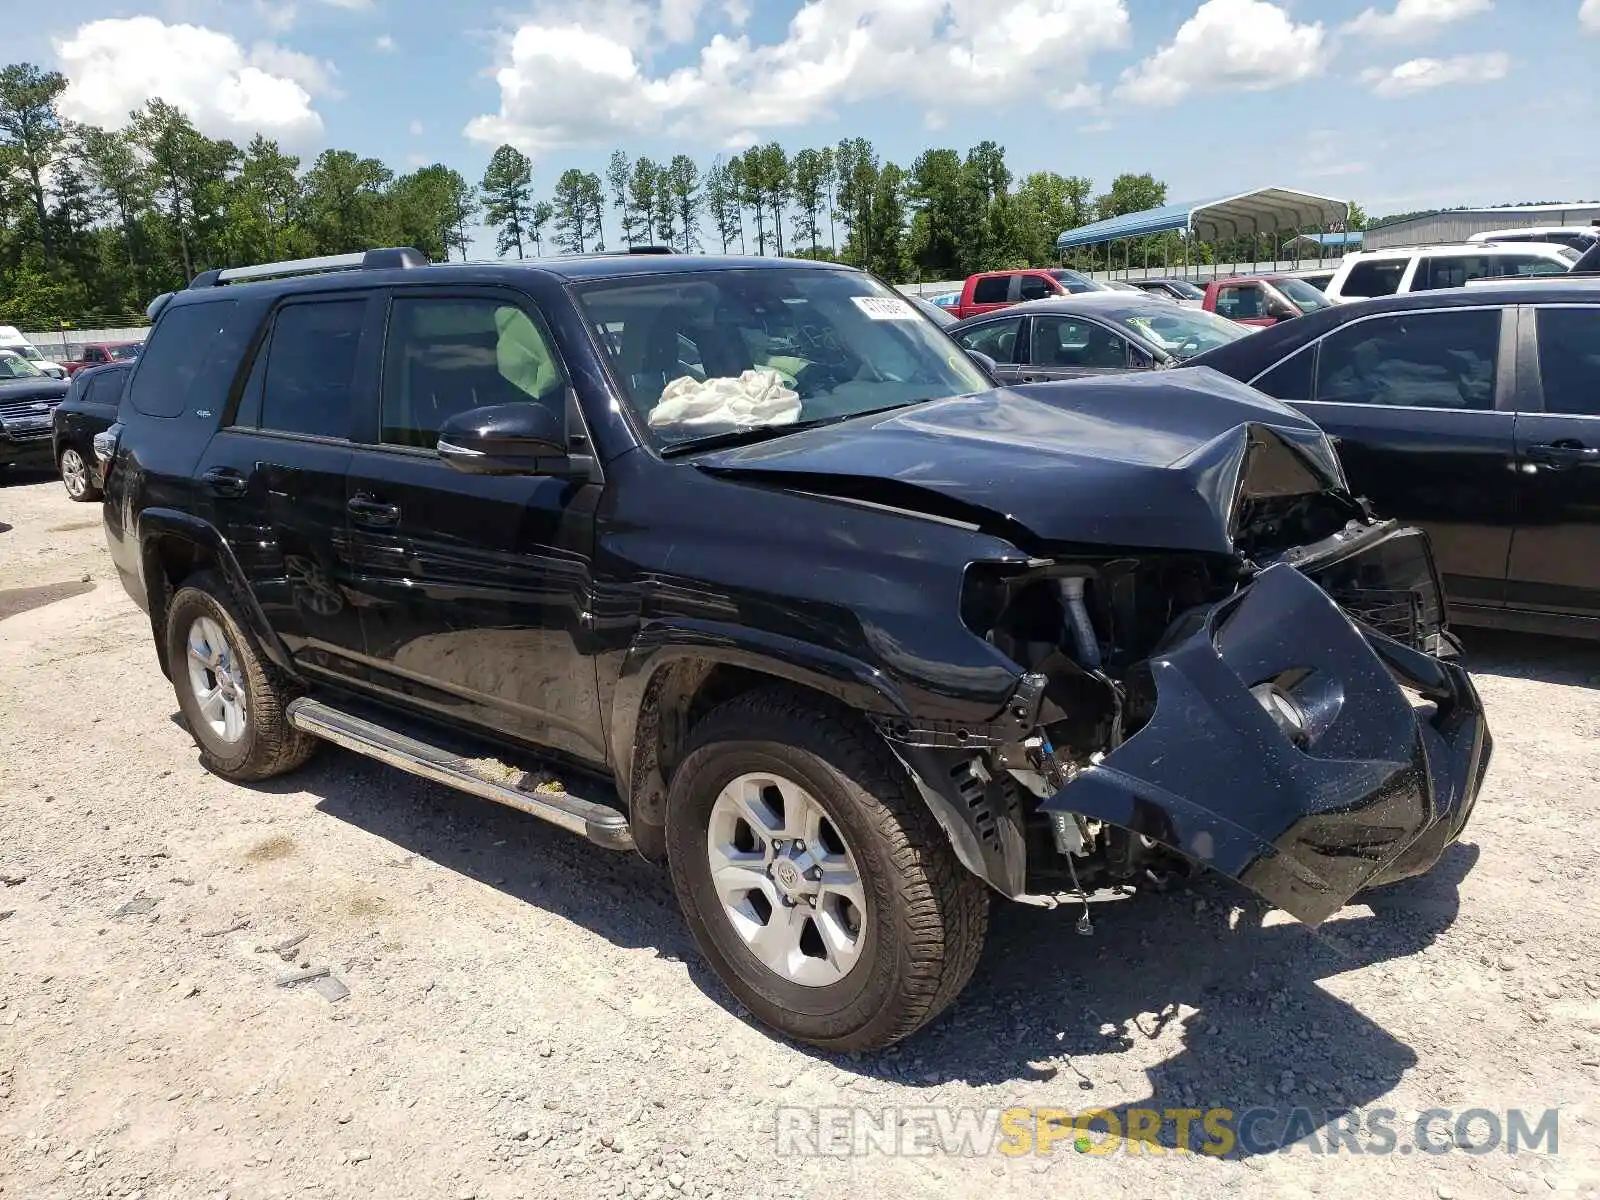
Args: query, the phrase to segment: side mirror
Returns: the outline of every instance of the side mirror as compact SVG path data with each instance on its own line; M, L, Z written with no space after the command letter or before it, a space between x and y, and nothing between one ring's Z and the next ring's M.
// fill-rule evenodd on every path
M1298 310L1291 305L1280 301L1273 301L1267 305L1267 315L1277 321L1289 320L1300 315Z
M996 361L984 353L969 349L965 352L971 360L984 371L989 378L994 382L998 369L998 365Z
M568 455L564 413L548 405L532 402L481 407L449 417L440 427L437 451L443 460L462 473L482 475L550 475L559 476L586 473L589 460Z

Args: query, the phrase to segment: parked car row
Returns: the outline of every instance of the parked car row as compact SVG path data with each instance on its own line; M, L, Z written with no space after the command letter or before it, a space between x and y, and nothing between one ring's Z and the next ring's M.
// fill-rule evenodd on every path
M64 380L47 375L33 361L12 349L0 349L0 472L9 468L46 465L50 464L52 412L66 394L68 386Z

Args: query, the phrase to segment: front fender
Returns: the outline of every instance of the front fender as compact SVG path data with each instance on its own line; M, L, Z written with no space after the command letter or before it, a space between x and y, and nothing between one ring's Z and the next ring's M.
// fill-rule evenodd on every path
M634 637L622 661L611 710L610 730L619 788L627 795L632 789L640 718L651 686L664 670L687 661L743 668L810 688L858 710L886 715L908 715L907 705L884 671L852 657L789 637L736 624L691 619L651 622Z
M193 548L194 561L219 574L229 588L235 608L255 642L275 665L292 675L297 675L291 657L264 615L228 541L213 525L192 515L171 508L152 508L142 511L137 518L136 537L139 548L141 579L158 655L164 673L170 677L170 665L167 660L165 630L168 581L163 558L163 545L173 538Z

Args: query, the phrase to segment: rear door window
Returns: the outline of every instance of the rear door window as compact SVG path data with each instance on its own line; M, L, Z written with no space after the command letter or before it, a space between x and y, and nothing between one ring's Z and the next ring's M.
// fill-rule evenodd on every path
M1353 265L1340 290L1341 295L1348 298L1367 298L1392 295L1397 292L1406 270L1409 260L1402 258L1386 260L1364 260Z
M1010 278L1006 276L986 276L976 281L973 294L973 303L978 304L1005 303L1008 298Z
M1540 372L1546 412L1561 414L1600 415L1600 306L1566 308L1539 308L1536 316Z
M1532 255L1506 255L1497 257L1493 264L1493 274L1507 276L1536 276L1565 274L1570 268L1570 264L1556 260Z
M1464 286L1468 280L1482 278L1493 273L1489 259L1482 255L1456 255L1424 258L1420 262L1412 286L1412 291L1434 290Z
M1500 310L1438 310L1373 318L1347 326L1323 339L1318 362L1316 400L1322 402L1484 410L1493 409L1501 322Z
M346 438L350 435L360 344L367 304L363 299L290 304L278 310L267 354L260 422L261 428L312 436Z
M987 355L997 363L1014 364L1019 362L1019 334L1023 318L1018 317L990 322L959 333L956 338L966 349Z

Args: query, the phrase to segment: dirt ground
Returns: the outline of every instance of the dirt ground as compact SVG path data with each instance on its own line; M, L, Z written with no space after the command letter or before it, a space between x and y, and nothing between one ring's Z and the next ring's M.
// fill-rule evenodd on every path
M753 1024L699 962L673 905L665 873L526 818L327 749L302 773L250 790L205 774L156 663L147 622L113 578L96 506L71 504L53 480L0 486L0 1197L379 1197L383 1198L984 1196L1134 1198L1600 1196L1595 1097L1600 1090L1600 918L1592 851L1600 825L1600 646L1477 635L1468 644L1499 747L1468 835L1433 874L1355 904L1315 935L1221 883L1098 905L1093 937L1075 935L1072 915L997 905L987 951L973 984L951 1014L893 1053L856 1058L824 1055L781 1042ZM1229 1154L1079 1153L1069 1138L1045 1154L777 1155L779 1108L852 1107L905 1119L1018 1106L1066 1109L1305 1108L1321 1154L1269 1134ZM1558 1149L1476 1154L1442 1134L1443 1153L1408 1153L1416 1113L1560 1109ZM1327 1153L1327 1111L1393 1109L1401 1144L1389 1155ZM324 967L328 978L279 987L288 973Z

